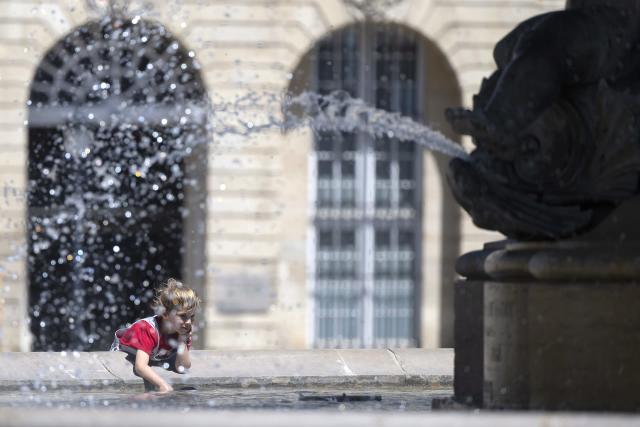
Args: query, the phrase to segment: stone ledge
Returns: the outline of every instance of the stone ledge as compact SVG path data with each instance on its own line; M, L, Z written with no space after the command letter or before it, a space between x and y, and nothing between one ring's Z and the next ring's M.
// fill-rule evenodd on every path
M135 426L171 427L185 425L190 427L209 426L281 426L285 427L366 426L390 427L395 426L416 427L420 426L439 427L463 426L468 427L529 427L551 426L574 427L636 427L640 421L640 416L628 414L540 413L490 412L486 411L478 413L468 412L407 413L399 412L387 413L383 412L275 411L214 411L190 410L186 415L184 410L178 411L165 410L159 411L98 409L89 410L83 409L72 410L68 409L0 408L1 425L8 427L54 427L63 426L70 427L91 425L95 427L119 425Z
M432 388L451 388L453 383L453 349L434 350L414 349L369 349L365 350L281 350L259 351L192 351L192 369L184 375L158 367L153 368L174 387L197 386L201 387L214 386L245 387L258 386L385 385L422 385ZM133 389L144 389L143 380L135 375L132 365L121 352L33 352L29 353L0 353L0 391L27 389Z

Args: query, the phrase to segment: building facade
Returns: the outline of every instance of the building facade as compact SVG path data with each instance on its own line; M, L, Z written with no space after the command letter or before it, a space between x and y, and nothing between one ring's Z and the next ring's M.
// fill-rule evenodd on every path
M173 234L144 241L157 254L151 281L176 274L205 295L198 344L201 348L434 347L452 346L453 265L457 256L501 236L477 229L453 201L445 181L446 159L408 143L375 140L365 135L258 126L269 119L262 103L278 94L341 90L383 109L399 112L454 138L444 120L444 107L470 104L481 80L493 71L493 44L520 22L533 15L564 8L564 0L411 0L384 2L344 2L336 0L267 0L217 1L183 0L176 2L113 2L133 19L157 26L166 53L175 42L175 54L138 54L131 48L139 69L122 66L123 72L142 73L180 57L174 68L177 87L185 87L179 106L191 114L191 102L207 99L214 111L191 140L205 139L207 144L196 144L180 164L180 200L162 204L162 215L150 220L148 230L138 222L109 231L115 236L154 235L153 223L176 223ZM44 252L35 252L34 224L26 220L38 211L32 192L46 181L38 156L46 158L41 142L45 119L34 113L35 92L49 94L47 99L64 98L53 77L81 69L90 57L87 79L109 98L111 84L96 77L103 63L118 64L118 46L106 41L104 55L86 55L91 43L70 41L110 12L108 1L5 1L0 8L0 94L0 183L3 187L0 229L0 351L25 351L36 347L34 307L44 287L79 277L74 267L42 280ZM136 241L109 242L101 230L105 252L95 257L124 256L119 280L141 281L141 294L153 285L125 265L151 259ZM86 311L87 302L107 297L115 273L93 273L91 294L72 286L74 313ZM61 136L62 157L81 145L82 138L97 139L98 131L89 135L71 131ZM83 253L65 251L62 246L48 246L60 256L55 271L81 261ZM82 163L62 174L68 179L83 181ZM358 4L380 5L379 14L367 19ZM101 103L77 104L66 100L54 105L74 105L74 114ZM159 99L166 81L147 81ZM143 170L130 169L131 179L148 179ZM121 214L137 217L145 206L132 207ZM70 313L61 313L57 329L67 327ZM224 131L228 120L236 122L242 132ZM172 117L170 111L153 125L161 128ZM149 139L172 138L151 129ZM117 148L118 138L111 134L103 138ZM54 52L67 52L64 60L51 59ZM38 203L49 207L56 202L45 197ZM124 115L137 118L135 106ZM93 307L101 315L109 305ZM81 99L90 99L91 86ZM135 134L139 144L146 137ZM185 69L194 70L187 80Z

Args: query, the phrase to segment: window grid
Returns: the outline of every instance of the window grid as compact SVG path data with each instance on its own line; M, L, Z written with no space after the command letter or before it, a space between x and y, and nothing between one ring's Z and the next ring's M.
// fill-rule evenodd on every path
M316 309L314 315L314 345L318 347L407 347L417 345L417 309L418 286L421 219L420 196L421 156L414 144L397 142L392 136L374 141L362 134L320 133L315 140L315 157L317 161L316 202L314 223L316 235L314 299ZM317 49L316 85L320 94L342 89L379 107L415 117L419 115L416 95L419 53L414 36L396 28L383 26L373 28L364 26L351 27L320 43Z

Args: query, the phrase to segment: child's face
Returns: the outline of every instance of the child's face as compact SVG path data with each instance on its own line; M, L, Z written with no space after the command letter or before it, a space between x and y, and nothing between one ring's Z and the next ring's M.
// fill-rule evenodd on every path
M171 333L186 334L190 332L192 328L193 321L195 316L193 312L186 311L186 310L179 309L177 310L172 310L168 313L164 313L162 316L165 321L166 327L166 332Z

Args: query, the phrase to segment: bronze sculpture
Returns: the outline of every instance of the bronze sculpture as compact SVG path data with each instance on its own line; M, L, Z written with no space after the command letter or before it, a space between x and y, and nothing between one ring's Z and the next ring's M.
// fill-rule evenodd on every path
M610 1L573 1L568 9L536 16L520 24L496 45L493 55L498 69L482 83L480 91L474 98L473 110L447 109L447 119L458 133L472 135L476 148L469 161L455 158L450 163L449 179L454 195L479 227L497 230L512 238L527 240L560 239L583 233L596 225L621 203L640 192L640 54L640 2L633 0Z

